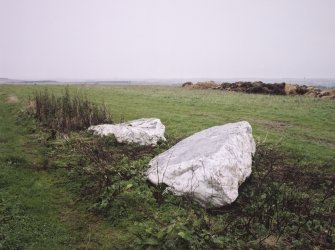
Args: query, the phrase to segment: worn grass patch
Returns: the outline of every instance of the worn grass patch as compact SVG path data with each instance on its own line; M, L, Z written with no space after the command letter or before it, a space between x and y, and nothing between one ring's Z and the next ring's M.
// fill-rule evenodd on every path
M6 102L7 103L11 103L9 104L18 103L19 102L19 98L18 100L17 96L13 95L9 95L8 97L7 95Z

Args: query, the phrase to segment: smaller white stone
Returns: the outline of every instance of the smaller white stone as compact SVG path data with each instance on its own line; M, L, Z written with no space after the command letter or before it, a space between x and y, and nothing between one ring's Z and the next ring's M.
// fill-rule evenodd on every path
M90 131L94 131L95 135L105 136L110 135L114 135L118 142L137 143L141 145L156 145L158 141L162 140L165 141L164 133L165 131L165 127L158 118L144 118L135 120L124 123L116 124L104 124L92 126L87 129Z

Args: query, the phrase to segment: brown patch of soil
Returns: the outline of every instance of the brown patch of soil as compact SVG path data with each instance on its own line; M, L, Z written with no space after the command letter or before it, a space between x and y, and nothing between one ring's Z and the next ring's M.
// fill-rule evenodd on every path
M15 104L13 103L18 103L19 101L18 97L14 95L11 95L6 98L6 103Z
M288 128L293 126L289 124L281 121L277 121L261 120L257 120L256 123L262 126L264 126L272 130L278 131L281 132L286 130Z

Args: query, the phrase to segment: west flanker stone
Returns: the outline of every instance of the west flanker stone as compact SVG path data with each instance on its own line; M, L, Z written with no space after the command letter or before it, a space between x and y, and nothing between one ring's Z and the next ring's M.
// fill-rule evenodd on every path
M164 133L165 131L165 126L161 123L160 119L154 118L141 118L143 119L134 120L129 122L118 124L103 124L99 125L91 126L88 130L94 131L94 134L104 136L113 134L118 142L133 143L137 143L141 145L156 145L158 141L162 140L165 141Z
M168 150L152 159L149 164L149 168L147 172L147 176L150 181L156 185L164 183L170 187L168 189L177 195L184 195L191 196L202 205L208 207L220 207L234 202L238 196L238 188L251 173L252 160L252 156L255 152L255 143L253 138L251 125L245 121L235 123L231 123L220 126L215 126L197 133L181 141Z

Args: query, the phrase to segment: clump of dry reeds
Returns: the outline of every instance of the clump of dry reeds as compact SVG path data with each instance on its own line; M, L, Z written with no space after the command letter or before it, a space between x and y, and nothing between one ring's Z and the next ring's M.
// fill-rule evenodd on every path
M90 101L86 95L78 94L70 94L69 88L67 87L62 96L56 96L53 94L48 92L48 90L36 92L30 102L35 104L30 106L29 112L33 114L38 121L44 126L62 132L68 132L74 130L79 130L88 128L89 126L104 123L112 123L111 115L104 104L98 105Z

